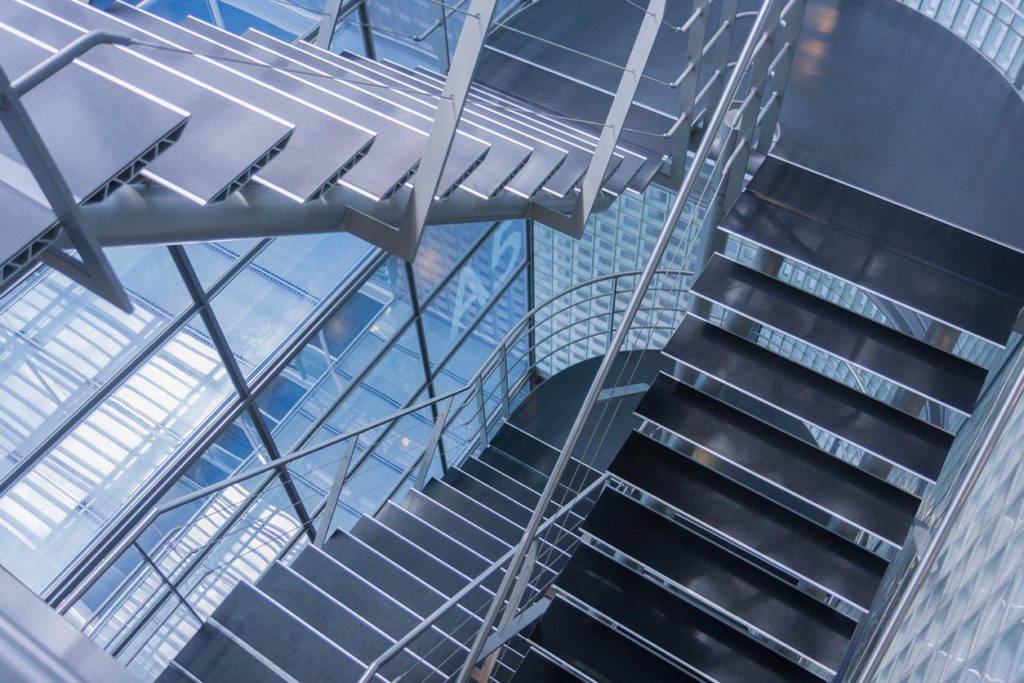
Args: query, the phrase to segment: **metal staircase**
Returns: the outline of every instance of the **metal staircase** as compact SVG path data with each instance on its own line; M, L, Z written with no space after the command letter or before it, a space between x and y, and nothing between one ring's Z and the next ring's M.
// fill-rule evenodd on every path
M376 516L364 516L349 532L338 530L320 548L309 544L289 563L277 562L253 585L240 583L157 680L161 681L319 681L360 679L368 665L460 591L470 588L451 611L385 663L374 680L444 681L457 672L466 655L467 643L483 621L478 611L489 602L501 576L499 569L479 585L470 583L507 555L520 538L559 452L511 426L504 426L479 458L470 458L421 490L411 490L400 502L388 502ZM537 577L538 592L549 585L568 560L568 551L576 538L572 532L589 509L591 500L563 512L552 504L549 516L559 514L556 524L568 531L551 545L546 564ZM600 475L578 461L565 478L591 485Z
M17 218L18 229L0 251L1 288L6 289L41 259L70 246L61 228L87 232L96 250L105 245L159 243L346 230L409 260L414 256L424 224L470 222L536 215L567 232L580 233L592 209L601 209L625 189L644 190L663 161L661 153L618 141L620 123L591 127L562 120L528 102L473 85L473 73L495 2L478 0L470 15L480 31L466 31L457 49L462 51L448 78L350 55L340 56L306 43L294 46L252 30L240 37L191 18L178 25L122 2L100 11L78 0L3 0L0 4L0 64L13 85L8 97L22 99L31 122L6 122L20 138L0 140L0 152L12 182L0 184L3 211ZM39 130L32 142L51 155L57 170L50 184L59 191L64 184L76 215L59 215L51 188L34 184L42 163L25 157L22 129L31 123ZM652 36L638 42L632 65L643 70L657 26L657 7L651 11ZM627 107L633 96L626 77L615 101Z
M611 481L582 525L583 541L555 583L553 603L530 636L533 645L514 681L712 680L721 682L829 680L837 673L858 622L868 613L887 567L909 534L924 489L938 477L956 430L971 413L985 382L986 368L971 362L986 347L1001 348L1009 339L1024 302L1019 284L1003 278L1022 266L1022 254L770 157L719 228L716 252L693 285L693 306L664 352L676 362L675 376L661 375L636 409L645 425L631 435L610 467ZM876 309L861 304L876 298L914 312L923 325L899 327L899 318L870 319ZM832 292L812 286L830 280Z

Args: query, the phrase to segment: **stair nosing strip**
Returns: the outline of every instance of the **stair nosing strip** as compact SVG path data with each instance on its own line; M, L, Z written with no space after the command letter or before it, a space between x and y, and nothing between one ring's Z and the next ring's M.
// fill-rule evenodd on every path
M912 312L928 321L939 324L954 330L961 334L1001 349L1005 349L1006 344L988 338L965 329L961 326L932 314L923 311L905 302L900 301L867 286L855 282L826 269L807 262L802 259L782 251L748 235L742 234L723 224L718 229L735 238L755 245L759 248L802 266L818 272L824 273L852 287L889 302L899 308Z
M944 401L910 387L901 382L852 360L848 359L768 322L763 321L758 317L739 310L720 301L695 290L690 289L694 296L702 300L724 309L735 315L798 341L820 353L879 378L915 396L942 407L965 417L970 417L971 413L951 405ZM709 325L730 333L747 342L760 346L759 344L733 332L726 327L717 324L709 320L709 316L704 316L691 307L686 314L691 315ZM815 369L777 354L783 359L811 370L822 376L842 384L836 380ZM941 425L936 425L926 421L929 425L955 436ZM859 392L866 396L886 405L891 405L863 392ZM949 354L952 359L961 359L953 354ZM848 311L850 310L838 305L841 310ZM803 290L795 289L799 292L804 293ZM916 415L911 416L919 419ZM921 343L926 343L915 339Z
M842 515L823 506L779 484L709 447L695 443L693 440L650 418L644 416L645 420L687 443L693 448L709 453L718 460L723 461L733 468L742 471L753 478L766 484L773 489L779 490L817 510L856 529L861 533L898 552L902 546L887 539ZM653 436L651 438L682 456L693 459L691 456L681 452ZM722 474L731 481L760 496L761 494L739 481ZM818 449L822 457L832 458L841 464L844 462L825 452Z
M838 434L816 423L775 404L764 400L759 396L744 389L710 371L704 370L690 362L664 352L676 362L688 368L699 375L713 380L723 386L806 425L810 425L840 442L850 445L862 453L914 478L933 486L938 479L927 476L893 460L864 445ZM901 411L858 391L840 383L830 379L838 387L853 391L881 405L906 415ZM757 420L782 433L786 433L768 422L743 410L737 409L744 414ZM688 382L681 382L722 403L729 404L704 391ZM825 455L838 460L835 456L821 449L815 444L798 439L820 451ZM799 364L782 357L778 356L780 360L798 367L812 371ZM941 428L922 421L925 426L931 427L948 435L953 436ZM661 370L659 374L664 375L678 382L681 381ZM763 350L763 346L751 345ZM705 322L698 317L694 316L698 320ZM728 333L725 329L721 331Z
M206 623L217 630L249 655L255 659L263 666L287 683L302 683L290 675L283 669L230 630L211 615L207 618Z
M499 496L523 509L523 510L532 514L534 508L529 508L518 501L474 476L470 473L460 468L453 468L462 473L462 475L470 478L477 482L481 485L489 489ZM492 509L492 512L494 512L505 519L504 515L501 515Z
M810 662L834 676L836 671L807 655L784 643L774 636L728 611L658 571L626 552L592 534L586 533L586 537L592 540L587 545L644 578L651 577L656 579L658 584L666 588L676 595L685 599L691 604L742 634L745 632L736 627L738 625L747 631L746 635L766 646L765 639L775 646L770 649L782 654L799 666L801 660ZM631 566L621 561L620 557L626 558L636 566ZM765 640L759 640L753 633L759 634ZM609 554L606 549L612 550L616 555Z
M742 556L746 554L803 583L809 584L827 595L837 599L866 616L870 607L861 607L851 599L790 567L775 560L758 550L682 510L673 504L637 485L612 473L609 479L641 492L647 497L656 501L677 516L709 535L720 540L719 546L728 545L740 549L743 553L732 553L753 566L758 567ZM618 492L650 511L678 524L675 520L631 495L620 490ZM783 508L804 520L814 524L793 511ZM825 602L810 594L813 598L831 607ZM835 536L840 540L850 542L840 536ZM829 530L816 524L814 525L825 530ZM736 483L726 477L730 483ZM745 486L743 490L750 491Z

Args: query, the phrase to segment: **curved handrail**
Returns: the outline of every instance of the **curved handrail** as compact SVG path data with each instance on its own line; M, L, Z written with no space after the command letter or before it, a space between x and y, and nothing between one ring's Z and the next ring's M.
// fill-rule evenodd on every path
M510 596L541 526L544 514L554 495L591 415L614 362L625 341L661 261L667 251L685 207L691 200L705 164L710 158L713 146L726 126L727 115L745 74L755 65L754 59L766 43L766 34L774 11L781 11L780 0L765 0L746 38L735 68L731 71L706 128L706 132L684 177L677 195L621 321L596 373L574 422L516 549L516 554L491 602L487 613L461 668L456 682L466 683L483 652L484 645L506 600ZM510 604L506 617L519 606ZM751 92L763 85L754 82Z
M577 283L548 297L534 306L509 329L471 378L464 386L404 408L339 435L289 453L284 457L266 463L172 500L154 506L113 548L66 597L56 609L64 615L86 595L123 554L132 547L160 516L270 472L280 471L288 465L343 442L384 426L393 425L403 418L471 391L500 367L504 356L521 341L520 335L536 323L537 316L556 302L581 290L606 282L634 278L642 274L638 269L599 276ZM449 429L454 421L469 404L468 399L450 409L443 430ZM690 276L692 271L681 269L658 269L656 276ZM561 309L544 318L545 322L583 302L577 302ZM347 479L355 476L366 459L359 460L348 474Z

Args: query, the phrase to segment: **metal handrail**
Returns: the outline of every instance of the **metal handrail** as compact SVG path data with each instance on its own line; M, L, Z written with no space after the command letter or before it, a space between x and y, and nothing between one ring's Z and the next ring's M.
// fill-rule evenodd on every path
M466 683L482 653L483 647L516 580L539 532L544 513L553 498L565 470L602 391L603 386L623 345L660 263L667 250L684 209L691 199L705 164L710 157L713 145L726 123L727 114L739 88L743 76L752 64L757 47L768 24L772 11L781 0L765 0L746 39L735 68L731 72L709 121L694 158L683 180L677 195L619 326L604 356L547 482L524 531L511 564L491 602L490 607L462 667L456 683ZM508 609L512 612L519 606L509 604Z
M384 664L400 653L416 638L433 627L434 623L484 582L496 569L500 568L513 557L517 548L511 548L472 581L455 594L374 660L356 683L369 683ZM583 489L572 499L556 511L538 527L538 532L546 532L560 518L588 497L607 481L610 475L604 473Z
M412 405L343 434L294 452L282 458L262 465L153 508L103 562L96 567L59 609L64 614L81 599L124 553L128 551L161 515L228 489L262 474L268 473L349 439L354 444L359 435L380 427L394 425L400 420L437 403L456 400L460 394L484 392L485 381L501 369L504 358L519 351L526 334L535 327L549 323L558 316L603 297L614 296L616 292L595 292L582 301L574 301L564 306L554 306L564 299L572 300L574 293L608 282L636 278L642 271L632 270L596 277L578 283L544 299L513 325L470 380L462 387L429 400ZM472 404L475 396L470 396L459 405L451 405L441 429L446 432L454 426L470 425L480 419L486 419L489 428L492 421L488 410L481 416L477 407L461 425L456 422ZM692 271L679 269L659 269L656 275L674 279L678 284L673 287L663 286L655 287L650 291L681 292L687 288L680 277L692 275ZM505 389L512 396L518 395L532 371L540 362L535 357L525 370L517 369L517 378ZM398 480L397 488L417 466L424 477L432 457L432 448L428 447ZM310 511L314 521L318 520L321 528L330 524L329 515L323 513L331 508L326 501ZM169 582L173 591L189 577L199 563L195 562L179 571ZM191 551L186 557L207 556L204 551L220 543L220 536L216 536ZM470 455L479 445L476 438L460 443L459 462ZM262 487L236 504L236 514L266 493ZM611 316L612 322L618 313L614 297L609 310L596 317ZM341 483L343 485L358 473L362 459ZM118 652L132 639L116 636ZM518 367L526 355L520 355L510 366ZM144 618L132 630L133 635L149 618ZM87 621L85 627L95 622L95 616ZM233 521L225 524L225 529L235 526ZM127 591L138 589L136 581ZM495 412L494 419L501 419L500 411ZM544 339L548 340L557 333L557 329ZM194 521L180 526L193 527ZM385 501L398 489L393 489ZM112 603L109 597L103 604ZM534 348L545 343L537 342Z

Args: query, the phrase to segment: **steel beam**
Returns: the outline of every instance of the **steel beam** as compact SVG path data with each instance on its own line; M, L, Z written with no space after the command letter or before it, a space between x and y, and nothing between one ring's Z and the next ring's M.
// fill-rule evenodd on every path
M348 231L393 254L404 257L407 251L399 248L399 231L390 226L400 222L410 191L405 187L385 202L377 202L338 186L319 199L311 202L297 203L267 188L253 184L222 201L202 207L165 188L154 186L143 189L124 187L103 201L80 208L98 243L105 246L181 244L236 239L330 233ZM485 201L464 193L458 193L434 205L427 224L449 224L502 221L523 218L530 209L530 200L505 193ZM552 206L568 210L575 204L575 198L568 197ZM604 195L595 208L602 211L611 204L611 198Z

